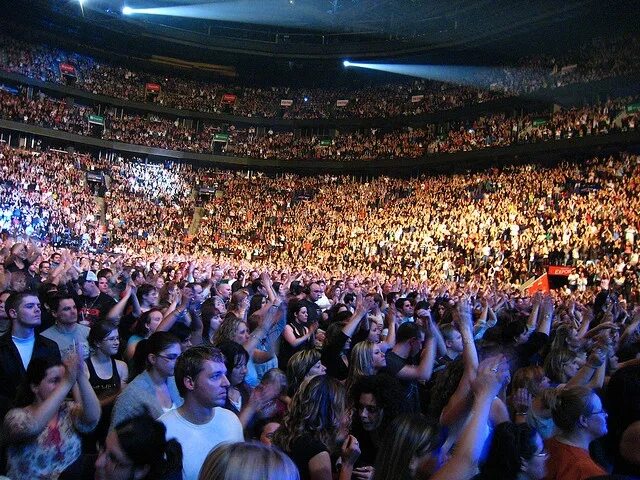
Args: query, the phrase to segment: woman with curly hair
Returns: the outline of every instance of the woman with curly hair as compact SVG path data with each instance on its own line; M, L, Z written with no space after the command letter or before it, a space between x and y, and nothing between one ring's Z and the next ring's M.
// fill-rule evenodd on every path
M349 394L349 400L353 408L351 432L359 440L361 453L356 464L356 472L369 472L375 464L376 457L388 426L402 411L402 388L398 380L389 374L381 373L382 374L361 377L352 385Z
M290 408L281 425L274 435L272 443L287 453L297 466L302 480L326 480L332 478L332 456L341 443L342 468L338 478L342 480L350 480L355 462L359 454L359 447L356 439L348 435L349 419L345 404L345 388L336 380L325 375L321 375L306 380L294 396Z

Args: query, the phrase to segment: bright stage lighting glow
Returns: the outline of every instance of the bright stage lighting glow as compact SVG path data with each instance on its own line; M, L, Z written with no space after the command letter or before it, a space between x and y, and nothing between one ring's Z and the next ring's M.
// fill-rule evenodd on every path
M386 64L351 62L346 60L342 63L346 67L369 69L425 79L470 86L481 88L490 88L487 79L504 76L503 68L495 67L469 66L449 65L427 65L405 64Z
M149 15L156 15L216 20L271 25L298 26L302 24L307 25L311 24L318 28L331 26L332 19L322 17L322 11L319 7L305 4L301 5L297 1L269 0L263 0L257 9L255 0L227 0L222 1L194 4L168 6L151 8L147 7L135 8L124 7L121 12L125 15L135 14L136 16Z

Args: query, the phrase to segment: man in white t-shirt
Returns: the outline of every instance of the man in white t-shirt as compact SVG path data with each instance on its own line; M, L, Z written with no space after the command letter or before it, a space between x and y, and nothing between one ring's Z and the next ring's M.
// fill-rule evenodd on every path
M184 401L183 405L162 415L159 419L167 428L167 439L174 438L181 444L183 452L183 466L184 480L197 480L201 468L209 452L222 442L244 442L242 426L238 418L233 412L222 408L226 400L229 382L226 376L225 357L218 349L204 345L188 348L178 359L174 371L176 385Z

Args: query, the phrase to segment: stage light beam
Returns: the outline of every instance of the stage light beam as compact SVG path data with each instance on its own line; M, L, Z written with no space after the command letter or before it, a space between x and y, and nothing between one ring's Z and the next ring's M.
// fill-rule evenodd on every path
M128 6L123 6L122 10L122 14L125 15L130 15L134 13L134 9Z
M455 84L470 86L478 88L492 88L493 79L505 77L505 71L503 67L472 66L456 65L430 65L408 64L392 64L370 63L353 62L346 60L342 62L345 67L369 69L402 75ZM510 69L514 73L522 75L531 75L537 72L531 69Z

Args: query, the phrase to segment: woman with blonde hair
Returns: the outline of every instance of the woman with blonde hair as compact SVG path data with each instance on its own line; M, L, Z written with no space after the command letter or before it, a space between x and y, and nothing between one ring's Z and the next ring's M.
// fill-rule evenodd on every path
M566 383L577 374L581 366L576 353L567 349L552 350L545 360L545 371L548 377L555 386Z
M293 396L304 380L313 376L326 374L326 369L321 362L321 355L319 351L315 349L297 351L290 359L287 365L287 376L289 396Z
M250 480L259 479L280 480L299 480L300 476L296 467L289 457L276 448L268 447L256 442L246 442L241 443L224 443L218 446L209 453L200 471L199 480Z
M302 480L324 480L332 478L332 467L335 463L332 458L342 444L341 454L342 466L338 480L350 480L355 462L360 453L357 440L348 434L349 422L349 415L345 405L345 390L340 382L326 375L319 375L304 381L299 390L293 397L289 411L284 418L281 427L274 433L273 444L287 453L297 466Z
M258 374L256 370L256 364L261 364L270 359L270 353L262 351L258 348L258 344L266 337L272 326L275 317L270 311L258 326L250 333L247 323L243 319L239 318L234 315L226 316L215 333L212 344L217 346L224 342L232 341L242 345L249 355L249 360L247 363L247 382L253 389L257 386L259 382Z
M366 340L356 344L351 351L348 376L346 381L347 391L359 379L363 377L377 374L380 370L386 366L386 357L379 344L374 343L368 340Z

